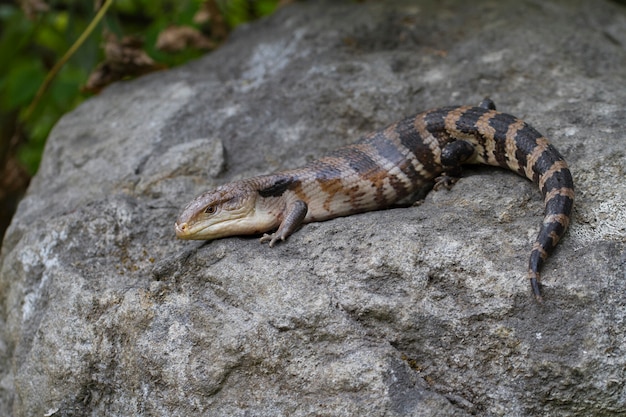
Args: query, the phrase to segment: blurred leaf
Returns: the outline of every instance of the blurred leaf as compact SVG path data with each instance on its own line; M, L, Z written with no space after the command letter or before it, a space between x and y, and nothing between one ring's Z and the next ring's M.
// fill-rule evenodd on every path
M41 62L22 58L18 60L14 60L0 87L0 107L6 111L24 106L28 104L35 94L39 86L45 77L46 72L42 66Z
M248 15L248 10L247 6L248 2L245 0L228 0L226 1L221 1L220 5L229 26L234 28L240 24L244 23L249 20Z
M36 32L35 41L38 45L49 49L57 53L62 54L67 48L67 41L64 35L67 28L67 13L61 13L58 15L66 16L63 18L55 19L56 22L51 22L58 24L48 24L49 22L39 25L38 29Z
M114 7L116 11L120 12L125 14L132 15L137 13L138 5L138 3L134 0L117 0L115 5Z
M277 5L277 1L275 0L260 0L256 1L256 10L259 17L268 15L272 13L276 10Z
M11 62L16 56L20 56L23 49L30 43L32 34L34 29L34 25L20 13L18 8L8 5L4 5L0 14L0 21L2 24L0 34L0 62ZM0 69L0 74L8 69L8 66L2 66Z
M21 125L19 157L32 174L36 171L47 135L58 119L88 97L80 90L96 67L100 67L102 81L124 78L131 74L141 74L150 70L182 64L205 53L201 48L211 48L223 41L231 28L272 12L277 6L279 0L116 0L95 33L86 40L57 75L28 120ZM2 136L11 138L15 121L7 122L4 116L22 114L47 73L81 35L95 14L94 0L67 0L56 2L33 1L29 17L12 2L0 4L0 64L0 121L0 131L8 132ZM113 51L111 42L105 40L104 30L117 35L118 39L140 39L144 44L120 41ZM170 36L166 43L171 53L157 49L158 36ZM184 30L168 33L169 28L184 28ZM105 48L109 53L108 61L103 61ZM44 12L40 5L47 5L49 10Z
M36 172L40 164L42 156L42 149L38 146L26 145L19 148L17 155L19 160L21 164L27 168L28 171L32 176L35 171Z
M81 68L74 66L68 65L59 72L55 83L51 86L49 94L51 99L54 103L56 108L60 111L66 111L76 106L83 98L78 94L79 86L84 84L88 78L88 74Z
M29 134L29 140L20 146L17 155L19 160L27 169L29 173L33 174L38 170L46 140L50 132L60 117L64 114L65 108L63 110L51 108L47 106L47 111L39 113L34 122L26 124L26 128Z
M220 0L218 3L230 27L233 28L239 25L271 13L275 10L278 5L278 0Z

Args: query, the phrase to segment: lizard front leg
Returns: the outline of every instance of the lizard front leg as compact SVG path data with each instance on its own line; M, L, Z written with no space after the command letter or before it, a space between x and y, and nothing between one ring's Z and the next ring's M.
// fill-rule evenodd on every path
M269 241L269 246L273 247L275 243L279 240L283 241L300 227L308 211L308 206L303 200L297 200L289 205L286 210L286 213L277 231L271 234L264 234L259 241L262 243Z

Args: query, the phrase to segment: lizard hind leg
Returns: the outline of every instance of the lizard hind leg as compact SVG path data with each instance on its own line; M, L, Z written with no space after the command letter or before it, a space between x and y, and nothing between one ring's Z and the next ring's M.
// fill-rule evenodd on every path
M479 107L490 110L496 110L496 106L494 102L494 101L487 97L485 97L481 102L479 105Z
M433 188L436 192L443 187L449 190L460 179L461 173L461 165L470 159L475 154L475 148L473 144L463 140L456 140L446 145L441 152L441 163L445 169L441 176L437 177Z

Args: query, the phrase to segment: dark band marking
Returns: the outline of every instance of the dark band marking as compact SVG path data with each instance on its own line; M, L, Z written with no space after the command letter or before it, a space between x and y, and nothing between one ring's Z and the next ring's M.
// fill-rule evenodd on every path
M531 269L533 269L532 266L532 253L536 253L542 263L549 255L547 251L539 241L537 240L534 244L531 253Z
M384 205L388 204L387 198L384 193L388 183L393 188L395 195L391 197L391 202L409 195L409 190L403 181L398 176L391 173L385 166L388 162L392 162L396 166L406 159L390 141L382 131L380 134L363 144L362 149L357 150L360 154L359 158L362 162L361 165L367 166L368 170L361 174L364 179L370 181L372 186L376 188L376 201Z
M457 120L456 125L456 129L461 132L468 135L477 136L478 132L477 125L480 118L486 113L492 112L487 109L478 107L474 107L466 110L461 117Z
M343 177L344 173L337 163L337 158L344 159L344 156L337 155L335 159L331 156L320 159L313 162L309 165L314 173L314 177L317 181L322 182L333 179L340 179Z
M570 219L570 215L562 212L551 214L546 215L542 224L542 228L546 228L551 227L552 224L560 224L563 228L563 233L569 225ZM540 232L541 235L541 229Z
M393 143L391 138L387 137L383 131L381 131L374 137L368 142L376 151L380 156L395 165L398 166L407 160L407 156L398 149L397 145Z
M402 145L409 150L414 153L420 149L424 147L424 142L421 136L417 130L414 125L416 119L412 118L407 118L398 122L395 127L395 130Z
M560 238L564 233L567 227L559 222L553 222L546 225L543 225L537 238L537 242L544 249L546 253L550 253L554 248L558 242ZM557 236L556 238L553 236Z
M552 145L548 145L540 156L535 163L533 167L534 170L540 173L546 173L558 161L563 161L563 159L556 149Z
M545 199L545 210L546 214L571 213L573 206L573 189L568 189L571 191L571 195L561 194L557 194Z
M428 112L423 116L423 120L426 129L432 136L436 138L441 146L443 146L452 140L450 133L446 128L446 119L458 109L457 107L447 107L438 109Z
M547 206L550 201L556 197L566 197L573 201L574 199L574 192L573 188L569 187L565 187L561 188L553 189L547 192L544 196L545 205Z
M519 119L509 114L503 113L495 113L494 116L489 119L489 125L495 130L495 134L496 138L500 138L504 139L506 136L510 125L515 124Z
M344 171L340 167L340 163L346 163L346 157L338 154L342 152L335 151L332 157L328 157L315 161L309 165L314 173L313 177L319 186L321 191L326 194L322 207L327 211L330 211L330 206L336 194L346 191L342 178L345 176Z
M410 117L402 120L395 125L395 131L400 145L412 153L412 154L422 166L422 170L426 172L438 172L438 165L435 159L435 155L416 126L419 121L419 117ZM422 173L415 171L414 164L410 163L402 164L405 168L403 170L411 180L413 182L421 182L424 178Z
M554 189L567 188L573 188L573 180L570 172L566 165L565 161L556 161L549 169L542 174L540 179L538 182L542 195L546 195L550 191Z
M410 162L406 155L401 152L397 145L392 142L392 140L381 132L369 143L380 157L392 163L400 169L409 184L419 184L421 180L421 176ZM395 190L398 197L403 197L409 194L409 192L402 180L391 174L389 178L391 185Z
M381 170L382 168L380 166L372 157L362 150L357 148L352 148L346 151L342 156L345 160L352 169L364 177L368 177L373 173Z
M334 153L334 156L342 158L346 164L360 176L364 180L369 181L372 187L376 189L374 199L378 207L386 207L388 203L384 193L384 181L389 175L386 169L379 165L375 159L364 149L372 146L366 142L358 145L342 149Z
M298 181L292 178L288 177L278 177L273 183L266 187L258 190L258 194L262 197L279 197L283 195L283 193Z
M493 153L494 158L501 167L508 167L508 156L506 146L506 138L511 126L515 124L518 120L517 118L511 115L502 113L498 113L489 120L489 124L494 130L494 135L495 147Z
M517 131L517 135L515 137L515 141L517 148L515 155L519 165L519 173L536 183L538 179L538 176L527 172L528 159L533 153L538 146L543 146L547 142L538 131L525 123L524 126Z

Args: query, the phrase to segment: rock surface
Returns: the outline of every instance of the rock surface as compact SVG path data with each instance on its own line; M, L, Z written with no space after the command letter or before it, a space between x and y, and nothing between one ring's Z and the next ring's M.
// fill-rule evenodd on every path
M626 201L624 129L626 94L626 8L603 0L374 2L310 2L286 7L272 17L239 30L224 47L191 65L113 86L63 118L48 141L43 164L4 239L0 263L0 415L15 416L277 416L624 415L626 411ZM578 192L572 228L544 269L545 305L534 304L525 277L527 258L542 217L541 197L532 183L504 170L472 167L450 192L431 192L421 206L370 213L308 225L273 250L251 238L229 238L208 243L176 241L172 225L181 207L197 193L222 182L295 166L403 116L435 106L478 103L485 95L494 99L499 109L522 117L549 136L571 165Z

